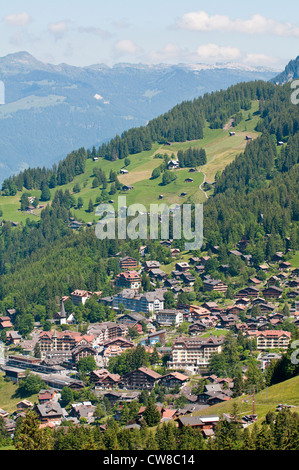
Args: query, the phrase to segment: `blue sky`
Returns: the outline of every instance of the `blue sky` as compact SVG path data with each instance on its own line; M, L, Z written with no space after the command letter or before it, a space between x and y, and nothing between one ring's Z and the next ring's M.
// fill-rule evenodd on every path
M299 4L297 0L274 1L264 0L245 2L238 1L162 0L153 0L146 2L138 0L83 0L51 0L51 2L42 0L12 0L1 6L0 23L0 56L19 51L27 51L40 60L56 64L64 62L73 65L84 66L99 63L110 65L121 62L138 63L208 63L235 62L254 66L259 65L271 67L279 70L298 55L299 33Z

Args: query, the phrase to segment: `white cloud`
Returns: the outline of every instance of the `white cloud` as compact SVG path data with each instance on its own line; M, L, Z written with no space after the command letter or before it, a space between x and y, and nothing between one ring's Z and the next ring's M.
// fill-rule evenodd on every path
M237 48L229 46L217 46L219 45L208 43L210 44L206 44L200 45L197 49L197 55L199 60L208 61L217 61L224 60L226 61L237 60L241 58L241 51Z
M148 59L152 62L162 61L174 59L179 60L184 54L179 46L169 43L163 48L159 50L152 50L147 56Z
M32 21L31 17L30 16L27 12L21 12L23 13L15 14L11 14L4 17L4 21L8 24L12 26L25 26Z
M267 33L279 36L299 36L299 28L288 22L279 22L273 19L268 19L261 15L257 14L252 15L250 19L244 20L239 18L235 20L231 19L228 15L209 15L204 11L199 11L197 12L191 12L184 14L181 20L177 24L178 28L186 30L207 32L208 31L235 32L250 34L265 34Z
M58 39L62 37L67 31L67 22L65 21L60 21L62 22L53 23L49 24L48 29L49 32L54 35L55 38Z
M279 60L276 58L272 57L262 54L248 53L243 60L243 61L246 65L263 66L274 66L278 65Z
M133 55L141 51L140 50L140 49L133 41L129 40L121 40L115 44L115 50L118 56L119 55Z
M100 28L94 27L79 27L78 30L79 33L92 34L99 36L105 39L108 38L109 38L113 35L108 31L104 30Z

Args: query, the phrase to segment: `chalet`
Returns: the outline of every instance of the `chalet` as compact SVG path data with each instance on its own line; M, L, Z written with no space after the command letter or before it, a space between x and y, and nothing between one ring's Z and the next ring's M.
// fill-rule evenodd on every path
M53 401L55 397L57 392L53 389L45 389L40 391L38 395L38 400L40 404L44 404L48 402Z
M178 427L182 428L185 426L189 426L194 429L199 429L202 433L204 437L209 437L213 436L216 426L219 421L219 416L215 415L216 416L194 416L182 416L177 419Z
M276 252L272 259L273 259L274 262L278 262L283 260L283 256L284 256L282 252Z
M144 264L144 268L146 272L147 270L147 272L151 270L152 269L158 269L160 267L160 263L157 261L151 260L153 261L145 261Z
M200 262L200 258L198 257L190 257L189 259L189 263L193 265L195 265L199 263Z
M121 348L122 351L128 349L134 348L135 346L133 342L122 337L117 337L108 340L103 343L104 350L109 347L113 346L117 346Z
M146 367L141 367L127 374L122 377L120 385L121 385L125 388L132 390L136 389L143 390L145 389L152 390L157 382L161 379L162 376L156 372Z
M91 356L96 356L97 354L96 350L90 345L86 344L81 344L83 345L79 345L76 347L71 351L72 357L72 361L75 365L80 359L85 358Z
M293 277L297 277L298 276L299 278L299 268L296 268L292 270L291 274Z
M229 250L229 255L233 255L239 257L243 256L242 255L242 253L240 251L236 250L231 250L230 252Z
M255 298L259 296L259 291L257 288L250 286L245 288L244 288L237 292L239 293L236 294L236 298L251 297Z
M213 405L225 402L231 399L231 397L227 396L227 394L220 392L208 398L206 403L210 406L214 406Z
M13 323L12 325L10 317L6 316L1 316L0 319L0 328L3 329L9 328L13 328Z
M168 167L168 169L178 169L179 167L179 162L176 160L170 160L167 165Z
M288 286L292 288L299 288L299 278L293 278L295 279L291 279L288 283Z
M208 318L210 315L210 310L202 306L192 305L190 305L189 310L191 319L195 321L198 320L205 318Z
M177 262L175 266L177 271L181 272L185 272L189 270L190 269L190 265L186 262L179 262L178 264Z
M222 328L226 328L228 329L232 327L239 321L239 317L236 315L231 314L225 315L221 315L220 313L219 318L220 321L219 326Z
M227 311L226 309L227 314L237 315L242 313L246 311L246 306L239 304L235 304L235 305L227 307Z
M237 299L235 303L235 305L242 305L246 307L248 307L249 306L251 302L249 298L245 297L243 298Z
M205 331L206 331L207 327L206 323L202 320L197 320L199 321L194 321L189 327L188 332L190 336L196 336L201 333Z
M206 279L203 284L205 292L206 291L211 291L222 292L226 292L228 287L223 281L219 280L211 279Z
M167 274L165 272L158 268L153 268L148 271L149 276L154 279L161 281L163 281L167 278Z
M107 374L103 376L101 380L96 383L96 384L97 387L101 387L105 389L113 389L114 387L118 387L118 385L120 381L121 378L119 374L113 374L108 372Z
M94 421L94 414L96 407L95 405L92 405L92 403L88 401L80 403L74 403L71 405L71 409L69 415L70 417L74 417L78 419L83 418L88 422L86 423L90 423Z
M30 409L34 406L29 400L24 399L17 403L16 407L18 411L20 411Z
M283 290L279 288L274 286L270 286L262 291L264 298L279 298L282 296Z
M270 286L275 286L279 287L280 283L280 278L277 276L274 275L270 277L267 281L268 288Z
M123 185L122 188L122 190L127 192L132 190L135 188L131 185Z
M82 222L77 221L73 221L69 224L69 228L74 229L72 230L77 230L84 226L84 223Z
M194 267L196 268L194 268L196 272L200 275L204 273L205 269L205 266L201 264L196 266Z
M216 313L222 311L222 308L218 306L218 304L214 302L210 301L209 303L209 301L202 304L202 307L208 310L208 311L212 313Z
M11 330L6 332L6 336L8 344L10 344L17 345L21 343L22 339L22 335L20 335L17 331Z
M192 183L194 180L191 178L187 178L183 181L186 183Z
M135 312L130 312L126 313L119 318L118 321L120 324L125 323L134 325L138 322L146 321L146 318L141 313Z
M117 275L115 279L116 287L118 288L139 289L141 286L141 278L137 271L130 271L128 270Z
M281 354L273 353L270 352L265 354L259 358L258 359L259 362L261 366L260 367L263 372L266 370L266 369L271 363L272 362L280 360L282 356Z
M123 168L121 170L120 168L120 173L123 174L127 174L128 172L129 171Z
M253 277L249 279L249 283L254 285L258 285L257 286L261 284L262 281L254 277Z
M287 294L288 299L289 298L293 298L291 299L298 297L299 295L299 289L298 291L294 290L290 291Z
M266 303L262 302L262 303L255 304L258 305L260 313L263 315L266 314L271 313L273 312L275 307L271 304ZM247 312L251 314L252 308Z
M171 251L171 255L173 258L178 255L180 254L180 249L176 248L174 248L169 251Z
M34 409L42 423L47 423L51 422L55 424L60 425L62 420L65 418L66 414L65 410L62 409L58 402L48 402L44 404L40 404L36 405Z
M250 141L251 139L252 141L252 137L248 135L246 135L246 140Z
M166 287L172 289L176 286L178 285L178 280L174 279L166 279L164 283L164 287Z
M177 385L182 386L189 380L189 377L185 375L178 372L171 372L166 375L161 377L160 381L158 382L164 386L173 388Z
M286 270L290 269L292 265L291 264L290 262L282 262L280 263L279 264L279 269L282 270Z
M121 269L125 270L132 269L136 269L138 265L137 259L127 256L128 257L121 258L119 261L119 265Z

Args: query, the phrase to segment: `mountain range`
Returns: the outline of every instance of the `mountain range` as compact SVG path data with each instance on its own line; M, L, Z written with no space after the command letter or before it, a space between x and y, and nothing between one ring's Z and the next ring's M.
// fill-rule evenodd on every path
M4 104L0 104L0 181L28 167L50 167L62 159L70 152L81 147L89 148L93 145L97 146L128 129L144 125L151 119L167 111L177 104L217 90L224 89L236 83L257 80L270 80L277 75L277 71L261 67L257 68L244 66L239 64L191 65L182 64L174 65L159 64L155 65L119 63L111 67L104 64L98 64L85 67L77 67L66 64L53 65L39 61L27 52L19 52L0 58L0 78L3 89Z

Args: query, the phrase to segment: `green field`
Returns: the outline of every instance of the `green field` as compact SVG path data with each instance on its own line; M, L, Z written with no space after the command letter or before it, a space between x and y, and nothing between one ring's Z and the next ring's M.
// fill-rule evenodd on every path
M3 373L1 371L0 376L0 408L8 412L8 413L12 413L16 411L16 407L17 403L21 401L21 398L16 396L17 389L17 385L10 380L6 380ZM38 394L36 394L29 397L26 397L26 399L33 403L37 402Z
M264 419L268 411L275 411L277 404L286 404L295 406L295 408L291 408L292 411L296 411L298 414L299 400L299 396L298 392L299 384L299 375L293 378L267 388L255 394L255 413L258 415L258 424ZM214 405L202 410L194 412L193 415L212 415L216 414L221 415L224 413L231 413L233 410L234 403L236 403L238 407L238 412L240 416L252 413L252 403L253 399L252 395L242 395L242 396L220 404Z
M291 264L293 268L299 268L299 251L296 252L296 253L289 261Z
M127 205L138 203L143 204L148 211L151 204L162 203L158 196L163 194L163 202L167 204L180 204L189 202L200 203L204 202L209 193L205 194L200 186L204 182L214 182L216 173L223 170L230 163L234 160L236 156L244 151L247 142L245 137L249 133L255 139L259 134L254 131L259 116L254 114L258 109L258 102L252 102L252 110L243 112L243 120L233 129L237 135L229 136L229 124L223 129L211 129L206 125L203 139L166 145L153 144L151 150L128 156L131 164L126 167L128 174L122 175L118 173L124 166L124 160L109 161L102 158L95 162L91 159L87 159L84 173L75 177L73 181L63 186L51 189L51 200L57 189L69 190L72 194L74 186L77 182L82 190L74 195L76 200L81 196L84 205L82 209L72 209L75 218L91 223L95 218L95 214L87 212L88 202L92 200L96 208L96 198L100 196L102 188L92 188L94 168L102 168L108 179L111 170L117 172L119 180L122 184L132 185L133 189L125 194L127 198ZM178 150L185 150L190 147L205 148L207 156L207 164L194 173L189 173L189 169L172 170L177 177L174 181L164 186L161 183L162 177L151 179L152 170L164 161L154 156L158 153L176 157ZM0 197L0 209L3 214L2 219L24 223L28 217L34 221L39 217L40 210L34 210L32 214L20 211L20 198L22 193L18 192L15 196ZM110 197L115 201L115 208L117 208L117 196L125 193L119 192ZM39 197L41 193L40 191L29 191L31 195ZM187 177L193 178L193 182L189 183L184 182ZM109 192L110 184L108 183L107 191ZM180 195L185 192L185 196Z

